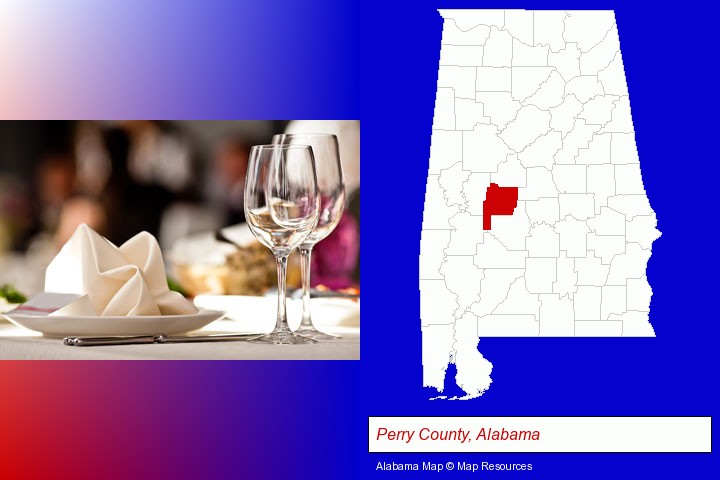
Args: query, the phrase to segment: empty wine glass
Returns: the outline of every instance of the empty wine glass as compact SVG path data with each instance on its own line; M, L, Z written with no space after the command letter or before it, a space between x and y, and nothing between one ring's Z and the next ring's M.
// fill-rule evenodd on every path
M312 250L315 244L328 236L336 227L343 213L345 200L345 189L343 172L339 154L338 141L336 135L326 134L282 134L274 136L272 143L282 145L308 145L312 147L315 162L320 200L320 208L318 224L300 245L303 297L302 321L295 333L317 339L334 339L340 336L322 332L316 329L312 322L310 305L310 274Z
M272 332L249 341L257 343L288 344L316 343L313 339L293 333L288 326L286 311L286 277L287 261L291 251L303 242L317 224L319 215L319 199L315 166L312 149L306 145L260 145L251 147L245 188L244 205L247 222L253 235L264 245L271 249L276 258L278 273L278 302L276 326Z

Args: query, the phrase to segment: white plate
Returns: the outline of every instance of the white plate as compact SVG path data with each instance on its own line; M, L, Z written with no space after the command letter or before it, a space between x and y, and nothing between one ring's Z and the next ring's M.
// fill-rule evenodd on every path
M51 337L78 336L150 335L162 333L170 335L184 333L199 329L223 316L224 312L208 310L202 310L196 314L188 315L142 316L86 316L82 317L62 316L35 316L19 314L3 314L7 319L16 325L38 332Z
M216 295L204 294L195 297L194 302L198 308L221 310L227 312L228 317L242 324L243 329L250 331L267 332L271 331L275 324L277 311L277 297L273 296L260 297L256 296L224 295ZM311 305L313 322L319 327L339 327L358 328L360 323L360 308L359 303L347 299L320 298L311 300ZM287 299L287 306L288 324L295 330L300 322L303 303L299 300Z
M4 303L6 302L0 300L0 315L4 313L12 310L18 307L21 304L16 304ZM1 316L0 316L0 320L6 320Z

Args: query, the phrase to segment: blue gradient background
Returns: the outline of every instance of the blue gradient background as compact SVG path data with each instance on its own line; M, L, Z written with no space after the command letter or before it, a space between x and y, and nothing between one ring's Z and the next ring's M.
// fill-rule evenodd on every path
M360 30L354 2L294 2L277 0L247 1L128 0L99 2L91 0L42 1L2 0L0 4L0 63L2 70L0 105L3 118L71 118L252 119L303 118L327 112L357 113L359 78L358 51Z
M710 226L716 204L715 81L708 66L716 56L716 8L685 2L667 8L643 7L640 2L411 2L293 2L83 1L49 2L0 0L0 116L10 118L177 118L190 119L361 118L364 184L362 361L353 362L0 362L0 478L425 478L429 475L374 471L377 461L454 460L533 463L533 472L498 475L540 478L705 478L717 476L718 455L368 455L367 450L367 415L714 415L718 408L717 378L716 257ZM657 339L482 339L479 350L494 363L492 388L481 398L470 402L428 402L431 392L422 388L419 317L418 254L442 23L436 8L592 8L616 10L645 184L664 236L655 244L648 272L654 291L651 317ZM448 375L448 393L453 394L452 368Z

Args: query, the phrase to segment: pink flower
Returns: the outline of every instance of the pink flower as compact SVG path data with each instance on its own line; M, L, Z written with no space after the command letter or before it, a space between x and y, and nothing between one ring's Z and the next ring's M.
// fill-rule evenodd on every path
M359 250L359 228L358 221L350 215L343 215L334 231L327 237L316 245L313 250L311 270L311 282L313 287L321 284L333 289L347 288L353 285L353 274L358 262Z

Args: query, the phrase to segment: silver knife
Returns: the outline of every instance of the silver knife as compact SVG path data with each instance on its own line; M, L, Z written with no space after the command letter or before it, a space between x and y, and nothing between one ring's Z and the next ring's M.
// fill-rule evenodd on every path
M229 334L207 335L183 336L170 336L163 334L131 336L91 337L65 337L63 340L64 345L71 346L100 346L117 345L140 344L186 343L228 341L239 341L253 339L263 334L258 333L252 334Z

